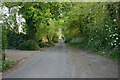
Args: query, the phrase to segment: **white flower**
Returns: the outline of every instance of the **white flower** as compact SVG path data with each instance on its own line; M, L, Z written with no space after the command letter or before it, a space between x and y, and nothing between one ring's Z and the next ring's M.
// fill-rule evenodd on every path
M116 21L116 19L113 20Z
M115 36L115 34L112 35Z
M112 43L111 45L113 45Z
M110 44L113 45L113 43Z
M107 27L108 27L108 25L104 25Z
M118 37L115 39L118 40Z
M116 41L117 40L113 41L116 42Z

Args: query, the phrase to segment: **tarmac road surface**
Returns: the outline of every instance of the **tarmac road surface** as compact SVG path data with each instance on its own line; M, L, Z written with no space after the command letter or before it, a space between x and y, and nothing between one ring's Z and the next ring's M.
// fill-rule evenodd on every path
M76 51L74 52L71 48L71 51L68 51L68 50L64 44L59 44L58 42L55 47L51 48L48 49L39 53L35 54L32 58L28 59L26 63L24 65L17 69L7 74L4 78L79 78L77 77L82 78L105 78L106 75L106 78L117 78L118 76L118 69L117 62L112 61L108 59L103 59L103 57L98 55L94 55L89 53L89 56L88 53L86 53L83 54L83 51L78 50L76 53ZM74 57L71 57L71 54L70 52L75 55L72 55ZM79 58L78 59L77 58L75 62L75 56ZM101 61L101 60L105 60L106 61ZM73 58L74 60L70 59ZM89 65L89 66L87 65L88 63ZM101 66L98 65L102 64L101 65ZM102 65L105 64L107 65ZM75 71L78 70L80 71ZM83 56L80 56L81 55Z

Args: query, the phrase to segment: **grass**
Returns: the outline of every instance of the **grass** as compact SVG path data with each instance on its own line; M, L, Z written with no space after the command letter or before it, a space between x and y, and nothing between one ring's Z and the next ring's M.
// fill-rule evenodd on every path
M6 70L12 67L14 63L15 65L15 62L13 61L0 61L0 71Z

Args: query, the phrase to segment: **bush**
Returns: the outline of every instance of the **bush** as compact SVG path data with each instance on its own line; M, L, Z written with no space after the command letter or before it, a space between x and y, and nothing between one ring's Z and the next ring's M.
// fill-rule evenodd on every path
M69 46L74 46L74 47L87 49L95 52L103 56L105 56L111 58L115 60L120 60L119 54L120 52L118 44L117 43L115 47L111 49L111 47L112 46L105 44L109 42L104 43L104 39L94 38L92 39L94 40L82 38L75 38L71 40L70 43L66 44Z
M44 42L40 42L39 44L40 48L45 47L50 47L50 44Z
M46 45L46 43L44 42L40 42L39 44L40 48L47 46Z
M53 38L52 40L54 43L58 43L58 38L56 37L57 38Z
M76 44L80 43L82 43L80 42L84 40L84 38L82 37L80 38L76 38L72 39L70 43L78 43Z
M59 43L58 42L59 37L56 33L53 38L52 37L52 41L55 43Z
M58 43L58 39L54 39L53 41L54 43Z
M40 48L37 43L33 40L29 40L25 42L20 44L19 47L20 50L39 50Z
M20 44L24 42L25 40L26 35L22 33L18 34L18 33L13 32L11 33L12 32L8 33L7 39L8 41L8 48L12 49L10 48L15 49L17 49L19 45Z
M54 43L52 41L48 43L50 46L54 46Z
M15 65L15 62L13 61L1 61L0 64L0 71L1 71L11 68L14 63Z

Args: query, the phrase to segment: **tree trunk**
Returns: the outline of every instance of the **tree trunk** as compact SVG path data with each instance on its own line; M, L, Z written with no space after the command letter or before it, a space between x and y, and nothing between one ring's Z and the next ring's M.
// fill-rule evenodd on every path
M49 37L47 35L48 42L49 44L50 40Z
M2 56L2 61L5 61L5 57L6 57L5 53L5 49L3 49Z

